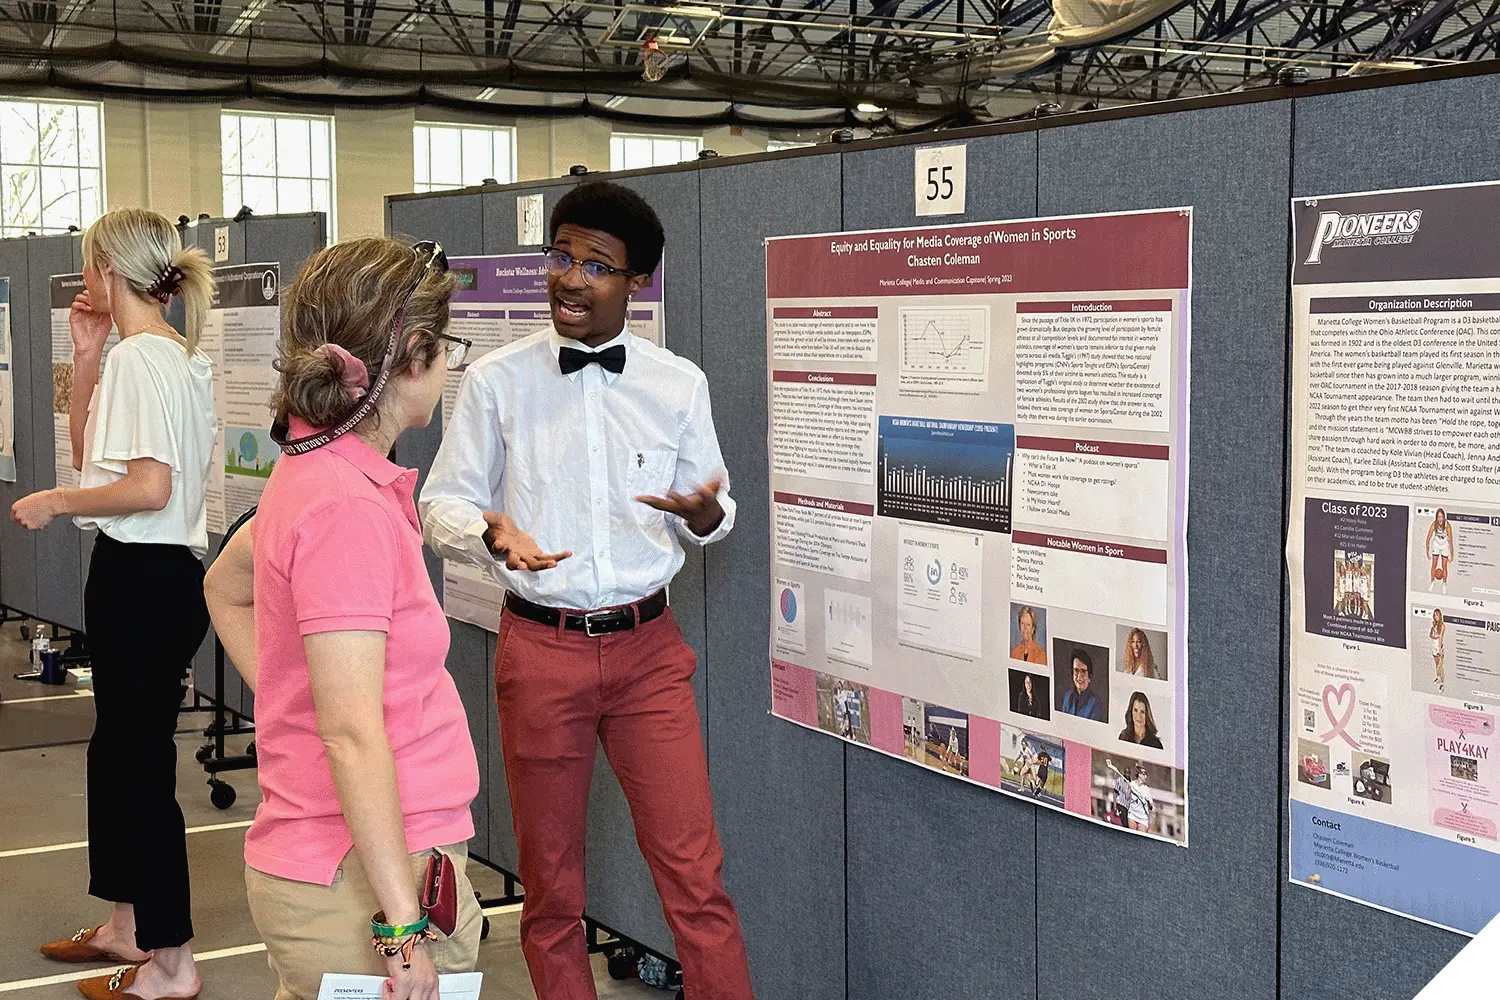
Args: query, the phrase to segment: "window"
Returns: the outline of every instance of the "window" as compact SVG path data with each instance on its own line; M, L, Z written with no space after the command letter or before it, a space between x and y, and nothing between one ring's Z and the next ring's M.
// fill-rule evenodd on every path
M103 201L101 104L48 101L0 100L0 199L0 237L66 232L69 226L85 227L101 214Z
M331 170L333 151L333 123L331 118L279 114L226 112L221 115L222 163L225 217L232 217L244 205L261 215L323 212L329 215L329 227L333 229L333 204Z
M490 178L504 184L514 182L516 173L515 129L506 127L418 123L414 127L415 192L426 192L478 185Z
M689 137L616 133L611 136L611 170L623 170L666 166L696 158L702 147L702 137Z
M813 142L791 141L784 141L772 140L767 142L767 152L774 152L792 149L810 147L817 144Z

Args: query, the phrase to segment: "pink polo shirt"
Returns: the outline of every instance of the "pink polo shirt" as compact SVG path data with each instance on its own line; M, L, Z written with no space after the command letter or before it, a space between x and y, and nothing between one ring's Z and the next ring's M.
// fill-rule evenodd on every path
M450 631L427 574L413 495L418 474L393 464L350 433L305 455L280 457L271 475L253 523L258 681L255 704L258 780L264 796L245 841L246 864L263 873L304 882L329 885L352 844L317 727L303 639L307 635L340 631L379 631L388 634L384 675L384 722L395 759L408 851L467 841L475 833L469 807L478 792L478 765L462 703L445 665ZM301 437L312 429L293 421L292 434Z

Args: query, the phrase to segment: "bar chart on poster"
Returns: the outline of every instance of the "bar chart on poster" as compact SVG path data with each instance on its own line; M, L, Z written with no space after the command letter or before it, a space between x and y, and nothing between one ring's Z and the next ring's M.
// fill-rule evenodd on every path
M1292 491L1287 556L1291 585L1290 880L1460 932L1475 934L1500 912L1500 773L1491 754L1500 751L1500 511L1500 471L1493 445L1500 386L1494 376L1500 353L1500 257L1491 235L1500 223L1500 183L1295 199L1292 204L1295 247L1291 292L1293 327Z
M1179 210L771 239L766 244L773 627L770 654L773 714L789 721L1098 823L1183 845L1187 843L1186 516L1192 212Z
M466 367L448 374L442 399L443 423L448 426L466 369L492 352L532 337L553 334L544 257L538 253L449 258L450 270L457 284L450 305L449 334L471 341ZM443 603L446 616L495 632L498 628L505 589L487 569L451 560L443 560ZM662 316L664 263L631 302L625 319L630 333L658 345L663 344Z

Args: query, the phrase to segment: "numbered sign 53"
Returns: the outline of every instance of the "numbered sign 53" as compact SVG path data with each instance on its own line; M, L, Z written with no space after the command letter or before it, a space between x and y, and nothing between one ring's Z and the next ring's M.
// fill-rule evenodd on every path
M223 227L216 227L214 233L214 261L218 263L227 262L230 257L230 231L228 226Z
M961 214L965 211L966 144L916 148L915 153L915 215L922 216Z

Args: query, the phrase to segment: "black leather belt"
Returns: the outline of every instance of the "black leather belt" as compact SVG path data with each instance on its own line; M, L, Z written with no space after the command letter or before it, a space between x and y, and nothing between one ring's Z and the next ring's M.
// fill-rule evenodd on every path
M663 589L637 603L620 607L589 612L566 611L537 604L508 593L505 600L505 609L518 617L550 627L557 627L561 620L563 628L572 631L581 631L592 638L632 629L660 617L668 607L667 591Z

